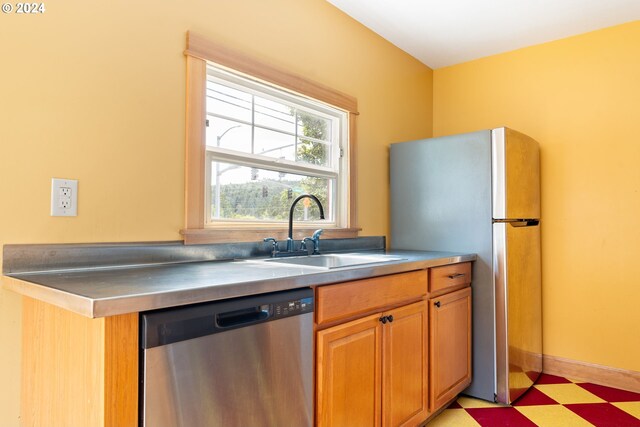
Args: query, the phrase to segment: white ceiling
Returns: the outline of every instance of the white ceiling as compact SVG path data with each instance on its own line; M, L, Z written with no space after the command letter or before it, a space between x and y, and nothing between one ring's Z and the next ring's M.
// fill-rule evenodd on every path
M640 19L640 0L327 0L355 19L433 69L455 64L482 57L554 40Z

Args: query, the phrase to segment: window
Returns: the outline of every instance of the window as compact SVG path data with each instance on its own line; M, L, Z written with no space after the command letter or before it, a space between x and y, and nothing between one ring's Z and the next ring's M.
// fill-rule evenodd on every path
M341 225L346 222L346 204L344 198L347 183L342 172L348 170L344 147L347 143L348 114L334 107L231 73L207 63L206 99L205 224L228 223L250 223L281 224L288 220L290 205L297 196L307 193L316 195L324 206L325 220L321 222L323 227ZM319 219L318 207L307 199L296 208L294 220Z
M355 237L359 229L355 225L355 118L357 114L357 101L351 97L296 75L279 70L209 41L192 33L187 34L187 110L186 195L186 226L182 233L186 244L237 241L254 241L269 235L280 239L286 236L290 204L300 194L308 193L316 195L322 202L325 212L325 220L320 220L317 207L307 199L298 204L294 217L295 221L306 220L296 225L294 238L322 226L326 238Z

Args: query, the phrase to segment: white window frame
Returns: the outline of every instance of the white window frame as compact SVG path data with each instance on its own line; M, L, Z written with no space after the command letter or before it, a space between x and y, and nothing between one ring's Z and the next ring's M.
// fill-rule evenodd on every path
M283 88L267 84L233 72L209 62L207 62L207 79L226 86L263 98L288 105L332 121L331 167L322 166L234 150L206 144L204 198L205 196L205 227L211 227L231 225L260 226L282 226L287 220L243 220L223 218L213 218L211 211L211 162L216 161L276 171L332 179L336 180L331 205L331 220L304 221L306 225L337 228L346 226L348 215L348 179L349 151L348 112L320 101L294 93ZM253 123L244 123L251 127L261 127ZM211 120L216 117L207 113L207 119Z

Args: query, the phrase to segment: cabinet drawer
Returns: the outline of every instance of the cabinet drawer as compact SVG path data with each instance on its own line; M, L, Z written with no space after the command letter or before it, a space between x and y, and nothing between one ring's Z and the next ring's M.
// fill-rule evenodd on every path
M419 299L427 293L427 274L425 270L384 276L332 285L321 286L316 289L316 320L319 325L371 312L381 308Z
M429 292L433 293L458 287L470 284L471 282L471 262L467 262L437 267L429 268Z

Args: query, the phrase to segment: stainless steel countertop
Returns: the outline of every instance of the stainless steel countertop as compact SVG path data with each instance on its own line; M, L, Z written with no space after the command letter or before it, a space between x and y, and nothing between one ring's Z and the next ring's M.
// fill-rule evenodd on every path
M257 263L253 260L207 261L108 268L91 268L29 273L8 274L3 277L4 288L55 305L88 317L103 317L202 302L317 285L322 285L422 269L442 265L475 260L477 256L470 254L442 252L399 251L377 252L404 258L404 260L348 267L329 270L272 263Z

